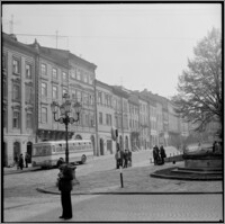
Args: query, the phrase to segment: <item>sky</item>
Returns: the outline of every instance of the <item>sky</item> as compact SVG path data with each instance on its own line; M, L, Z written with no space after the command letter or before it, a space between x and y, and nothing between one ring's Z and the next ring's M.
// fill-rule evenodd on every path
M222 17L221 12L221 5L215 2L211 4L203 3L182 3L178 4L172 3L118 4L42 4L2 4L2 26L3 32L16 34L18 41L29 44L34 42L34 38L43 46L69 50L72 53L88 61L97 65L96 74L97 79L110 85L121 85L126 88L132 90L140 90L147 89L156 94L166 97L170 97L177 94L178 75L181 75L183 70L187 69L187 62L194 57L193 50L197 43L202 40L213 27L217 28L221 30ZM10 21L13 21L13 26L11 25Z

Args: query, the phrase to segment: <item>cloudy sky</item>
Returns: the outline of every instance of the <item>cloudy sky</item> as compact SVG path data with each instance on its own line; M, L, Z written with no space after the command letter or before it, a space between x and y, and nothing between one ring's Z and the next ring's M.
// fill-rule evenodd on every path
M29 44L34 42L35 37L40 44L44 46L70 50L73 53L97 65L96 76L101 81L113 85L123 85L125 88L133 90L142 90L146 88L154 93L167 97L176 94L176 89L178 77L187 66L187 59L193 57L193 49L202 38L214 27L221 29L221 6L219 3L209 4L183 4L162 3L158 4L87 4L43 4L25 4L11 5L3 4L2 9L3 31L9 33L12 31L16 34L19 41ZM10 21L13 15L13 26L10 26Z

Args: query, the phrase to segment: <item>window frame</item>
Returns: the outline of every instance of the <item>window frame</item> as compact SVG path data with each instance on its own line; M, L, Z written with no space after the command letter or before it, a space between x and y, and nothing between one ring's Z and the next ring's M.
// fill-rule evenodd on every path
M47 76L47 65L45 63L41 63L41 75L46 76Z
M47 97L47 83L46 82L42 82L41 85L41 96L46 97ZM45 85L45 88L42 87ZM43 95L43 93L44 93L44 94Z

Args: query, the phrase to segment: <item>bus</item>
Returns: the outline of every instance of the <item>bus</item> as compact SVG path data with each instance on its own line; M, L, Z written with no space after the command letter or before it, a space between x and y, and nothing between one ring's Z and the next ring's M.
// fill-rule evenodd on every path
M66 141L49 141L45 142L36 143L33 145L32 158L32 167L39 166L43 168L48 168L56 166L57 162L59 158L63 158L65 162L65 155ZM69 153L69 162L78 162L82 164L86 163L88 157L93 157L93 149L92 142L89 140L70 140L68 141Z

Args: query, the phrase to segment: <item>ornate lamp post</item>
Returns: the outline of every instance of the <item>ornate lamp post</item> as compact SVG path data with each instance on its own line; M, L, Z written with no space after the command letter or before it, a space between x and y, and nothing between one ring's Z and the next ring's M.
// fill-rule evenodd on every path
M72 124L75 122L79 121L80 117L81 104L77 101L76 103L72 103L68 94L64 94L63 96L64 102L60 106L57 102L53 101L51 105L51 107L54 117L54 121L58 122L62 124L65 124L66 132L66 142L65 159L66 163L69 163L69 156L68 137L68 127L69 123ZM76 119L71 116L72 108L74 108L76 116L77 116ZM59 108L61 112L61 116L58 118L56 118L56 114L58 109Z

